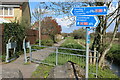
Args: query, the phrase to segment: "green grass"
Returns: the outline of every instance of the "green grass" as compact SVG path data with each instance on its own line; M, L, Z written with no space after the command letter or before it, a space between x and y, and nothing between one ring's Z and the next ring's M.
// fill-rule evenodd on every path
M39 50L44 48L45 48L45 47L33 46L30 48ZM35 51L35 50L34 49L34 51Z
M113 44L110 50L107 55L108 60L109 59L111 59L115 62L118 62L119 64L120 60L120 45L118 44Z
M74 39L74 37L65 37L65 39Z
M83 61L83 58L78 57L70 55L64 54L58 54L58 65L62 65L66 63L67 61L71 61L75 63L80 64L81 67L84 67L85 66L83 62L84 60L85 62L85 58ZM54 65L55 65L56 57L56 53L52 53L42 62L50 63Z
M71 61L77 64L82 68L85 69L85 58L73 56L71 55L72 56L68 55L63 54L65 55L61 54L58 54L58 65L62 65L66 63L67 61ZM113 73L110 69L104 69L104 70L101 68L99 68L98 71L98 77L101 78L116 78L118 77L114 74ZM43 62L50 63L50 64L54 64L55 65L56 54L54 53L50 54ZM94 65L89 65L89 70L90 68L89 72L92 73L96 73L96 66ZM95 78L95 75L93 74L89 74L90 79L91 78Z
M51 69L53 68L53 66L43 65L45 64L40 64L34 72L33 72L31 77L34 78L47 78Z
M120 44L113 44L109 52L112 53L120 53Z
M85 46L86 46L86 40L84 39L75 39L75 41ZM94 40L92 39L90 39L90 48L91 48Z
M30 65L31 63L32 62L28 62L24 63L24 65Z
M85 49L73 39L69 38L71 39L67 39L64 43L62 43L60 47L70 48L79 49Z

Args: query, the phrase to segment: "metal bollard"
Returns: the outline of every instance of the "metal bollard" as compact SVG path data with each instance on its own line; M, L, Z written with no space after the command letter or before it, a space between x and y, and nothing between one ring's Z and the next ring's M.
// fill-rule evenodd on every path
M32 55L31 46L29 47L30 49L29 48L30 53L30 61L32 61Z
M58 48L56 46L56 65L58 65Z
M6 62L9 62L8 57L9 59L9 55L8 44L6 44Z

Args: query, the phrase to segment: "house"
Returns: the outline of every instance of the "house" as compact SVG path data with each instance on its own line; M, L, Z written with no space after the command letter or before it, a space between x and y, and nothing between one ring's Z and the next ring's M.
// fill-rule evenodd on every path
M55 39L58 41L59 41L65 38L60 34L56 34L58 35L55 35Z
M0 48L0 53L4 53L3 52L5 48L3 45L6 45L3 43L3 39L4 35L3 36L4 26L1 24L4 23L16 22L20 23L25 24L26 28L28 26L30 26L31 22L31 20L30 9L28 0L0 0L0 45L1 43Z
M29 26L31 22L30 9L28 0L0 0L0 18L4 19L3 23L4 21L7 22L20 22L18 23L25 22L23 23L27 24L27 26Z

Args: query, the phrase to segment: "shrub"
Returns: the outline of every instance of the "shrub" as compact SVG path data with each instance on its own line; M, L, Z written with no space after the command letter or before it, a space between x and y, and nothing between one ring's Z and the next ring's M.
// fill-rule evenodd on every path
M54 40L42 40L41 43L41 45L48 46L52 46L54 42L52 41Z
M66 48L81 49L85 49L73 39L68 39L60 46ZM70 50L65 49L67 50L59 49L59 51L69 53L79 54L83 54L85 52L80 51Z
M54 43L54 41L52 40L41 40L41 45L48 46L52 46ZM36 40L36 44L40 43L39 42L39 40Z
M13 36L12 41L12 42L16 41L17 43L17 50L15 51L21 51L22 49L22 45L23 39L25 36L25 26L21 25L17 23L13 22L14 23L6 23L2 24L4 25L4 44L7 44L9 39L9 38Z
M85 39L86 37L85 38L86 33L85 29L80 28L80 29L76 30L75 29L71 35L75 38L73 39Z
M107 58L110 59L114 60L115 62L119 62L120 60L120 52L119 48L120 50L120 45L116 44L113 44L113 45L107 55Z

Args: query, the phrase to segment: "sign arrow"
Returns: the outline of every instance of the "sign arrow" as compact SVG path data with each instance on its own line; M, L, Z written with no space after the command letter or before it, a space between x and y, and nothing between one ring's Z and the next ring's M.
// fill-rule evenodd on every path
M77 8L72 8L71 10L71 14L75 16L84 15L107 15L107 10L109 9L105 6L99 6L95 7L77 7L79 8L75 7Z
M97 27L100 22L97 16L77 16L76 19L76 26L85 27Z

